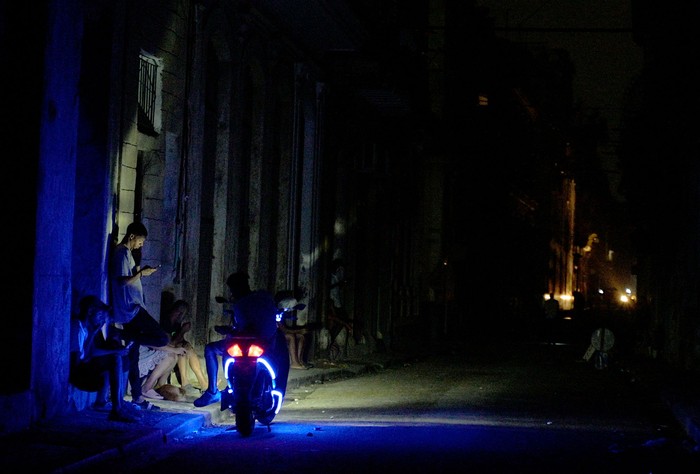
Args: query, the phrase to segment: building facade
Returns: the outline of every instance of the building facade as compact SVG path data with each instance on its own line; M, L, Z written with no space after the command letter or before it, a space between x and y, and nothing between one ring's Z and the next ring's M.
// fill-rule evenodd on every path
M252 287L276 291L299 289L307 305L297 323L325 323L331 260L341 256L348 264L347 308L354 320L357 350L371 350L404 319L416 319L421 269L406 253L420 248L421 224L413 212L422 193L420 133L425 121L420 81L407 80L406 70L422 67L419 51L403 45L398 6L391 2L353 6L343 1L284 2L204 1L183 0L96 2L60 0L42 3L38 13L19 7L4 6L3 16L17 23L4 40L37 21L36 36L26 49L42 58L36 81L15 85L28 96L39 96L37 116L26 118L26 129L37 128L38 151L27 154L27 163L36 163L36 180L28 169L26 188L15 187L35 203L35 231L25 254L33 255L33 271L25 271L16 298L28 303L18 308L18 352L17 383L3 390L4 431L22 428L37 420L88 406L92 397L68 385L69 323L81 297L93 293L109 303L109 255L132 221L144 222L150 234L140 256L141 264L162 267L143 283L148 309L156 319L171 298L184 298L192 304L193 342L199 351L217 335L212 328L224 321L215 297L224 293L226 277L233 271L248 270ZM309 358L321 350L312 333Z

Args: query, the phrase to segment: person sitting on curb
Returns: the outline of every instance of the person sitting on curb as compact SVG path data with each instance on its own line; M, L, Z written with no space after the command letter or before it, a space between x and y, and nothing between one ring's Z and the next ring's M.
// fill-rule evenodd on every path
M124 369L127 361L131 343L125 346L110 344L111 339L105 336L111 320L109 312L110 308L97 297L92 295L81 298L79 315L71 320L71 343L69 380L78 389L90 392L101 391L108 382L110 390L111 408L108 419L113 421L126 422L133 422L139 419L136 415L127 411L124 406L122 389L123 385Z
M171 338L170 344L176 347L181 347L186 350L186 354L177 357L177 372L178 380L183 388L188 385L188 365L196 377L199 390L205 390L208 384L202 370L199 358L193 346L185 337L187 333L191 330L191 321L186 319L190 306L188 302L182 299L174 302L160 322L161 326Z
M208 382L208 389L193 403L197 407L203 407L220 401L221 395L217 385L217 378L219 367L218 357L223 356L231 337L238 332L244 332L256 335L265 340L270 340L277 334L277 324L276 320L277 306L273 297L270 293L264 290L252 291L249 286L247 272L238 272L230 275L227 279L226 283L229 289L233 306L234 323L233 330L222 339L206 344L204 352ZM284 348L285 356L288 356L286 344Z
M154 348L147 346L141 346L139 358L139 371L141 379L145 379L142 385L141 392L143 397L147 398L161 400L165 398L154 389L167 384L167 378L176 365L179 357L185 355L186 351L183 347L175 347L171 345L167 345L162 347Z
M293 316L287 317L282 317L278 324L278 328L284 333L288 349L291 369L309 369L313 365L305 363L306 343L306 338L308 334L318 328L314 323L308 323L300 326L296 324L296 314L297 308L302 310L305 304L299 304L298 300L305 296L305 290L298 288L297 290L291 291L281 291L274 295L279 310L287 309L292 311ZM292 322L291 325L286 324L289 318Z

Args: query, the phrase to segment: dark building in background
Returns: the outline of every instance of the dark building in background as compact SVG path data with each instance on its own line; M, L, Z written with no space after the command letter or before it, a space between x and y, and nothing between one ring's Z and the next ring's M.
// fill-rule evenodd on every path
M573 109L571 92L572 66L566 52L549 50L546 46L534 48L497 37L488 11L478 9L466 2L447 2L445 31L445 103L443 124L437 135L442 145L447 165L446 182L445 245L454 281L454 307L460 326L458 333L474 338L501 337L506 333L519 334L530 331L539 314L543 295L551 290L558 295L571 295L573 287L573 215L575 210L573 178L569 153Z
M646 344L651 355L677 366L697 370L700 363L700 313L699 272L700 172L698 156L698 139L700 94L697 85L700 76L697 23L700 19L698 5L681 2L659 5L633 0L635 40L644 51L644 67L636 81L630 86L623 124L623 134L619 152L623 169L622 188L628 200L631 219L634 225L633 246L636 257L640 312L645 328Z

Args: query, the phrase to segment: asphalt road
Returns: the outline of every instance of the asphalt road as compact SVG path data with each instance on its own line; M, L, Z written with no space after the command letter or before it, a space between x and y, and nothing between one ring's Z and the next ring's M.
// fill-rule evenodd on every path
M598 371L592 364L581 362L582 347L521 344L419 357L406 365L327 384L306 386L288 393L285 405L269 430L259 425L250 438L242 438L231 425L215 426L169 446L160 453L147 453L124 464L107 466L104 472L220 471L225 472L384 472L437 472L443 470L464 472L573 473L700 473L698 455L659 398L632 374L617 366Z

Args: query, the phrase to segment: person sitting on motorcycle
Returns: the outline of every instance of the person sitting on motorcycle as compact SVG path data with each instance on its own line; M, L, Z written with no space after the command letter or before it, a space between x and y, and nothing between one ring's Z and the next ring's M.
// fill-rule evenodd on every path
M217 384L219 365L218 357L223 356L230 342L231 337L237 334L253 335L267 341L272 341L277 333L277 324L276 320L277 306L272 294L264 290L251 290L248 280L249 276L244 272L237 272L230 275L226 281L233 304L233 329L221 340L211 342L205 345L204 355L208 380L208 389L193 403L197 407L203 407L220 401L221 395Z

